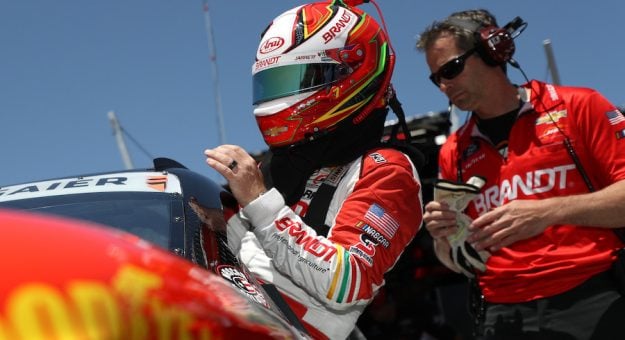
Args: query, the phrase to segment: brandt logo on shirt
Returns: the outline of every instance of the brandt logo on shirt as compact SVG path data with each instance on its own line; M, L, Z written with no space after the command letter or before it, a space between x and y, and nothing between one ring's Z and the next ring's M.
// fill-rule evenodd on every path
M472 200L479 215L484 213L492 208L500 206L504 203L510 201L517 199L521 195L522 198L530 198L535 195L555 190L560 190L565 189L568 183L567 176L569 172L577 170L574 164L567 164L551 168L539 169L522 174L516 174L509 178L504 179L500 181L499 185L494 185L485 189Z
M275 221L275 227L280 231L287 231L287 234L295 243L314 256L320 258L328 263L336 253L337 251L335 247L325 239L319 239L309 234L306 229L303 229L301 223L287 217Z

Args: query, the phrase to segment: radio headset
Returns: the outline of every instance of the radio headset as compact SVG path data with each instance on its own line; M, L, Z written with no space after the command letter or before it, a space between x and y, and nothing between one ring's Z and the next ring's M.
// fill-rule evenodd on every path
M452 25L460 27L473 32L474 38L474 46L478 54L486 64L493 66L500 66L508 63L518 69L518 64L512 57L515 51L514 39L524 31L528 24L518 16L501 28L493 25L484 25L469 19L464 19L453 17L447 19L446 22Z

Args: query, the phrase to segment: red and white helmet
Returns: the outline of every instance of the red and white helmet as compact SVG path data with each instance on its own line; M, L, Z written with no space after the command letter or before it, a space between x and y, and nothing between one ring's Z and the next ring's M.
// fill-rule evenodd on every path
M340 123L349 119L355 125L367 118L373 109L387 106L386 97L395 60L387 35L374 18L357 8L349 6L340 0L334 0L325 2L311 3L288 10L275 18L262 35L252 69L254 114L267 146L276 147L298 144L317 138L331 131Z

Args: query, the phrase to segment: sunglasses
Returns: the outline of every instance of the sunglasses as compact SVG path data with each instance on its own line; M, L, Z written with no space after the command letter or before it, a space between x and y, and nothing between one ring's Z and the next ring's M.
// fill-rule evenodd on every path
M436 87L440 87L441 78L445 79L450 80L456 77L461 74L464 69L466 60L475 52L475 49L471 49L463 54L449 61L443 65L435 72L430 75L429 78L433 83Z

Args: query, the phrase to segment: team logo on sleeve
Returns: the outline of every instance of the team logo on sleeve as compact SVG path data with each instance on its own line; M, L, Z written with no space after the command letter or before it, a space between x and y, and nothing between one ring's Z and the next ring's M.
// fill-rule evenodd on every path
M374 162L378 164L382 163L386 163L387 161L382 155L376 152L374 153L372 153L368 156L372 158Z
M400 224L391 216L378 204L374 203L369 208L365 214L365 220L371 225L381 232L385 236L389 239L393 238Z

